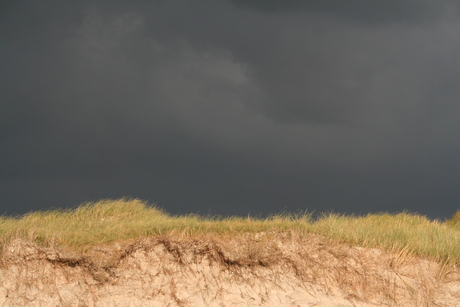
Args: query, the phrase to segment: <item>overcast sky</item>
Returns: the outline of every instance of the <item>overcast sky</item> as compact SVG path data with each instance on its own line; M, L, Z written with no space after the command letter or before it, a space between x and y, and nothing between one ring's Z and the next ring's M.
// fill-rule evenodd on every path
M265 0L71 1L30 1L1 1L0 13L0 213L15 214L53 207L71 207L87 201L128 196L147 200L173 214L263 215L285 211L332 211L353 214L411 211L437 218L451 217L460 207L460 17L458 1L393 0L269 1Z

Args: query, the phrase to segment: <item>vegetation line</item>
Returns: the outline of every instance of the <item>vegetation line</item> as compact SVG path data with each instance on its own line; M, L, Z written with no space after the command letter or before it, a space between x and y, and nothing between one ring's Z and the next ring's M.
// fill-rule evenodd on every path
M201 217L196 215L172 216L163 211L140 200L123 198L116 200L103 200L93 203L84 204L73 210L57 210L30 213L18 218L0 217L0 245L4 245L14 239L20 238L30 240L45 246L59 245L77 249L83 249L120 240L133 239L150 236L169 234L177 234L189 236L197 236L204 235L215 236L249 232L252 233L269 231L292 232L300 236L314 233L354 245L400 251L406 251L421 256L428 257L447 264L460 265L460 212L456 213L451 219L445 222L432 221L421 215L407 213L391 214L371 214L364 216L347 216L336 214L325 215L314 221L309 214L297 215L275 215L268 218L214 217Z

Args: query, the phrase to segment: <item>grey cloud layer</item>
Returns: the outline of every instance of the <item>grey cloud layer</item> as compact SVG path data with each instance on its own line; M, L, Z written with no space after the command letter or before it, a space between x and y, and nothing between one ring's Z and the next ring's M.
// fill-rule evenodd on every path
M458 174L459 91L455 81L459 79L460 21L451 2L392 1L378 7L358 1L340 2L288 2L200 1L102 2L81 3L72 7L56 2L11 3L3 13L1 58L3 70L1 150L3 203L17 204L17 208L8 207L5 211L20 212L34 207L68 205L95 198L129 195L157 201L171 211L205 211L211 207L216 213L275 212L287 206L291 210L307 208L358 212L411 209L435 216L451 215L460 196L453 184Z

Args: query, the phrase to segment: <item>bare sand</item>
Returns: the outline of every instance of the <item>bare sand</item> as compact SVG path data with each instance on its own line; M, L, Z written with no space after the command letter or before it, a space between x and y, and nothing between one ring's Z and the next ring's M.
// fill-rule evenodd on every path
M4 246L0 271L0 306L200 306L338 306L342 307L355 306L460 306L460 274L457 268L442 266L438 263L402 252L397 253L367 248L360 248L329 240L317 235L298 237L292 233L260 233L238 235L234 237L208 237L192 238L185 236L162 236L124 242L93 248L81 253L56 247L41 247L33 243L21 240L15 240Z

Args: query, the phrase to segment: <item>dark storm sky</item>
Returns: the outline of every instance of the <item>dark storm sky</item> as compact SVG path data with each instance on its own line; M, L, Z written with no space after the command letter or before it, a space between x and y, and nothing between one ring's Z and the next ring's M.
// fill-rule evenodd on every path
M129 196L147 200L174 214L182 213L254 215L303 210L352 213L413 211L435 218L450 217L460 206L459 176L460 172L460 15L458 1L357 1L258 1L228 0L188 1L1 1L0 11L0 213L15 214L52 207L71 207L86 201Z

